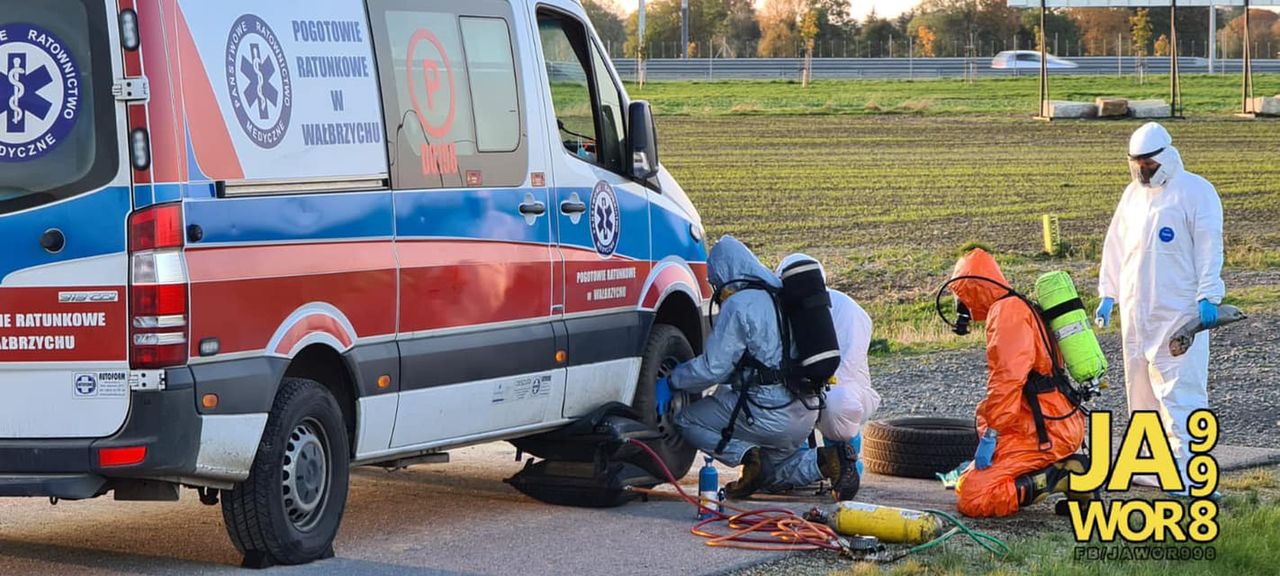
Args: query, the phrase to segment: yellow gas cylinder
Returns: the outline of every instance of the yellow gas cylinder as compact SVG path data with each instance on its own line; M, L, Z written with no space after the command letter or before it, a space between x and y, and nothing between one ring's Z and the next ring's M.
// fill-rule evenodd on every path
M851 501L839 502L829 517L829 525L837 532L846 536L873 536L886 543L905 544L921 544L933 540L941 533L943 525L940 519L931 514L913 510L883 506Z

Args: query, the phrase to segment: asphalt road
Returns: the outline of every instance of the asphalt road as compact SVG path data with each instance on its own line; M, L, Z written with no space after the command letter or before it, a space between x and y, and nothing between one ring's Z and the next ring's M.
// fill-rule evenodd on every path
M353 471L349 504L336 545L337 558L305 566L265 570L263 574L486 574L530 576L540 574L707 574L741 566L770 557L762 553L709 548L688 532L693 520L693 508L680 502L655 500L607 510L551 507L526 498L500 481L519 470L511 445L496 443L453 451L451 463L419 466L395 472L364 468ZM237 572L240 558L224 532L220 507L204 507L192 491L185 491L179 503L117 502L105 498L50 506L46 499L0 500L0 574L219 574ZM735 477L724 469L722 481Z
M330 575L446 575L561 576L737 573L751 566L780 559L784 554L711 548L689 533L694 510L684 503L658 498L605 511L547 506L522 496L500 481L519 469L509 444L496 443L454 451L452 463L422 466L395 472L364 468L354 472L350 500L336 547L336 558L304 566L249 572L238 569L239 557L225 535L219 508L202 506L192 492L176 503L130 503L105 499L49 505L45 500L0 500L0 575L91 574L195 575L240 573ZM857 500L885 505L954 512L954 495L933 481L868 475ZM976 528L1008 536L1028 529L1063 530L1066 526L1047 503L1025 511L1014 520L972 521ZM1214 453L1224 471L1280 462L1280 450L1221 446ZM826 498L803 494L747 504L754 507L787 507L799 511L827 503ZM847 568L847 561L834 557L813 559L832 571ZM721 468L721 482L736 478L736 473ZM696 474L684 482L693 491ZM767 572L788 573L786 568L772 568Z

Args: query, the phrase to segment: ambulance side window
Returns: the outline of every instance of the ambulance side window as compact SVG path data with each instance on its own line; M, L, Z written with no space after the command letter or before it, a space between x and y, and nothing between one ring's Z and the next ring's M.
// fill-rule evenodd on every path
M512 16L510 4L501 0L451 0L426 3L416 0L369 0L368 5L381 86L393 188L405 189L519 186L528 178L526 119L521 101L521 77L516 40L512 34Z
M595 162L597 155L597 137L591 81L585 62L590 60L584 26L569 17L549 12L542 12L538 14L539 35L561 142L569 153L585 160Z
M516 149L520 140L519 108L514 61L510 39L510 30L505 20L494 18L462 17L461 21L471 92L474 98L477 146L479 152L508 152Z
M545 10L538 12L539 35L561 142L568 153L622 175L624 168L625 132L620 94L607 70L607 66L597 46L589 40L585 26L571 16Z
M592 42L591 47L596 87L600 103L598 114L601 128L600 147L600 163L614 173L623 174L626 146L623 101L620 91L614 83L603 55L596 44Z

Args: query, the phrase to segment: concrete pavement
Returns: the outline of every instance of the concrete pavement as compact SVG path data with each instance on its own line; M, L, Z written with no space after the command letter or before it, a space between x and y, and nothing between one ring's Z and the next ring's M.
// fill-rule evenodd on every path
M337 558L307 566L270 569L263 574L296 574L451 575L455 574L550 575L710 574L774 558L767 553L710 548L690 533L694 509L680 502L662 499L603 510L552 507L530 500L501 482L520 468L508 443L495 443L453 451L450 464L420 466L396 472L362 468L353 472L350 500L336 547ZM178 503L128 503L106 499L50 505L44 500L0 500L0 574L219 574L237 572L239 557L224 533L220 508L203 506L189 490ZM954 511L953 495L934 482L867 475L859 500L897 506ZM1219 447L1214 451L1223 470L1280 462L1280 450ZM1029 522L1057 523L1050 506L1042 505L1019 516ZM825 501L815 496L770 499L800 511ZM978 523L984 530L1000 526L996 520ZM686 482L691 492L696 486L696 473ZM736 474L721 469L722 483Z

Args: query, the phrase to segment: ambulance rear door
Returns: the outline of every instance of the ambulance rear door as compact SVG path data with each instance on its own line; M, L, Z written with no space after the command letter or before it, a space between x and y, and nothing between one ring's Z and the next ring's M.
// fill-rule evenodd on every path
M129 411L129 355L126 307L128 272L126 221L132 206L126 147L124 105L116 102L112 86L122 74L117 3L100 0L0 0L0 419L0 439L104 437L120 429Z

